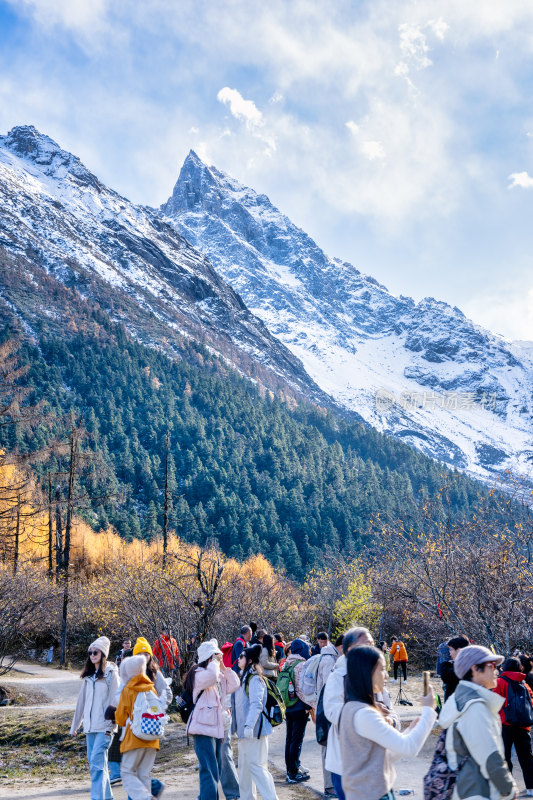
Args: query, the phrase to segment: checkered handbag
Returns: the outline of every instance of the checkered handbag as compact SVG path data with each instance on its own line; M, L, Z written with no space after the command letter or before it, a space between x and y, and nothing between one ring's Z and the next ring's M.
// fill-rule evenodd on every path
M134 703L131 721L131 731L136 738L147 741L153 741L158 739L164 735L164 728L168 721L168 718L165 712L166 708L166 697L159 697L151 690L144 692L138 692L137 696Z
M147 713L143 713L141 719L141 733L147 736L158 738L164 734L164 726L166 719L166 715L163 713L155 714Z

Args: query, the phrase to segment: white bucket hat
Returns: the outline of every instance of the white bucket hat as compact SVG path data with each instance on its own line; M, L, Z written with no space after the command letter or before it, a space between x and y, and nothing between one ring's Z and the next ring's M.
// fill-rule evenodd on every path
M198 649L197 654L198 664L206 661L214 655L217 654L222 654L219 648L217 639L213 638L202 643Z

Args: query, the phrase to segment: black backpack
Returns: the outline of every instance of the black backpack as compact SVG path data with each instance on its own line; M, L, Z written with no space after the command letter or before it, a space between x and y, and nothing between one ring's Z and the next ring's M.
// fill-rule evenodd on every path
M184 689L181 693L176 703L178 712L180 714L181 718L184 723L188 722L194 710L196 704L193 701L193 696L188 690ZM203 692L203 690L198 693L197 702Z
M533 707L528 689L520 682L508 678L502 675L502 679L508 683L507 700L503 708L505 721L509 725L520 727L529 727L533 725Z
M321 689L316 709L316 739L319 744L323 746L327 746L327 740L329 731L331 724L327 718L324 711L324 703L323 701L325 685Z

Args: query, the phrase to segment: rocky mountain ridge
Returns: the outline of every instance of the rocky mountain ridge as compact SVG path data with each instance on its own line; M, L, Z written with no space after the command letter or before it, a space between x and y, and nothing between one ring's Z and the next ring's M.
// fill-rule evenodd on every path
M107 187L75 157L32 126L21 126L0 137L0 250L4 254L3 280L0 284L0 304L16 315L29 332L44 323L61 327L62 310L44 297L44 282L49 299L52 292L50 280L77 290L88 302L105 310L113 319L124 323L139 340L172 353L176 343L190 337L266 387L322 403L329 400L309 378L298 359L248 310L242 300L203 256L153 210L132 203Z
M473 323L457 308L429 297L415 303L410 297L396 297L371 276L365 275L347 262L328 257L310 237L273 206L269 199L203 162L192 150L185 160L171 197L161 208L162 217L208 257L216 269L277 338L299 358L314 381L344 407L358 412L367 422L422 449L426 454L488 480L507 471L530 476L533 459L533 343L510 342Z

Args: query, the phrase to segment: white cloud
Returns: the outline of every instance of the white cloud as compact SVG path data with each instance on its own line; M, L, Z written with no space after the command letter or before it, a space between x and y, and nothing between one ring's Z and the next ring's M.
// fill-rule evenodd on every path
M528 341L533 341L533 288L527 288L527 282L524 278L519 287L509 289L502 285L497 292L486 292L468 300L464 304L462 309L471 319L496 333L500 333L510 338Z
M363 141L361 144L361 149L364 155L367 159L371 161L384 159L386 156L385 150L382 143L378 141Z
M353 135L357 135L359 131L359 125L357 125L354 121L350 120L345 123L345 125L350 131Z
M229 106L231 114L236 118L245 122L248 128L254 128L263 125L263 115L255 105L253 101L244 99L238 90L225 87L218 92L217 97L218 101Z
M429 48L425 35L420 27L408 23L404 23L399 26L400 42L400 48L405 59L410 61L413 66L417 69L424 69L431 65L431 61L428 56Z
M246 128L254 137L258 139L265 145L264 154L270 158L276 149L276 142L275 138L268 130L262 113L251 100L245 100L239 91L228 87L225 87L217 93L217 100L225 105L229 105L230 113L238 120L244 122ZM248 162L251 166L255 166L255 159Z
M508 188L511 189L517 187L527 189L533 188L533 178L529 175L527 171L517 173L513 173L508 176L510 182Z
M441 41L443 41L449 29L449 25L441 17L437 20L431 20L428 22L428 26L437 38Z

